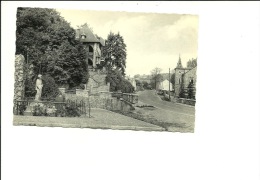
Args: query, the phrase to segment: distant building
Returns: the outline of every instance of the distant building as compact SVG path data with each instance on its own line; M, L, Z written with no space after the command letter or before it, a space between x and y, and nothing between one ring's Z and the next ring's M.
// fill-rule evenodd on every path
M76 29L76 40L82 41L85 46L86 51L87 55L87 61L88 67L90 70L94 70L98 68L103 62L104 64L104 57L102 57L102 52L103 48L105 45L105 40L100 37L99 37L93 33L87 25L86 25L79 29Z
M129 81L132 85L134 87L134 91L136 91L137 86L136 85L136 80L134 78L130 78Z
M165 80L161 82L160 81L159 88L157 89L165 91L169 91L169 85L170 87L170 91L174 90L173 89L173 87L172 83L168 82L170 81L166 79Z
M194 91L196 91L196 86L197 78L196 76L197 66L193 68L183 68L181 61L181 59L179 56L179 60L175 69L175 82L174 87L175 95L176 97L180 97L181 92L187 92L188 88L188 87L190 84L194 87Z

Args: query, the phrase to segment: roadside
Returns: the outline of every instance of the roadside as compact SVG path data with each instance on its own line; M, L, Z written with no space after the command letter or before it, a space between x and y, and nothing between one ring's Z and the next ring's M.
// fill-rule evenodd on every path
M148 106L139 107L135 107L135 110L130 112L126 112L114 111L117 113L145 122L158 126L162 127L165 131L174 132L190 132L190 133L194 132L194 123L190 123L183 121L181 121L179 117L173 115L165 112L165 110L161 110L151 106L152 105L146 105Z
M139 119L152 124L155 124L164 128L168 131L175 132L194 132L195 114L195 106L188 106L180 104L164 101L156 94L152 91L143 91L138 93L139 95L139 101L136 107L136 110L130 113L124 113L125 115Z

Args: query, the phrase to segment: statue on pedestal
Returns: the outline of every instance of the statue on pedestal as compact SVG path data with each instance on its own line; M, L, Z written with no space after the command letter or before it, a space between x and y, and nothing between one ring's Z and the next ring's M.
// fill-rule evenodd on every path
M36 82L36 88L37 92L35 97L35 101L40 101L41 96L42 92L43 83L42 82L42 76L43 75L39 74L37 79Z

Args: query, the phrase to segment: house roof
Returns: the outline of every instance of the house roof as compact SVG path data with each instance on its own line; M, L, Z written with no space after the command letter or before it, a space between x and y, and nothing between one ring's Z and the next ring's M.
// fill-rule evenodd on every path
M100 40L98 40L92 31L86 26L85 26L80 29L78 29L76 30L79 36L78 35L78 40L81 35L86 35L86 38L84 39L81 38L80 41L83 42L97 42L101 43Z
M184 70L190 70L194 68L179 68L177 67L173 69L177 70L175 69Z
M183 73L186 74L187 73L193 69L197 68L197 66L194 66L196 67L190 68L187 72Z
M102 46L105 46L105 40L103 38L99 37L99 40Z

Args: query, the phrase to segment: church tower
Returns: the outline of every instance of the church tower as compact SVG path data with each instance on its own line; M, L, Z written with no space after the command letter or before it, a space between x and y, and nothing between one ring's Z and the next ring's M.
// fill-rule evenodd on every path
M179 59L177 65L175 69L175 85L174 83L175 95L177 97L179 97L179 92L180 94L183 78L184 77L182 77L185 72L185 68L183 68L180 56L180 53L179 55Z
M180 54L179 55L179 60L177 64L176 68L183 68L181 61Z

